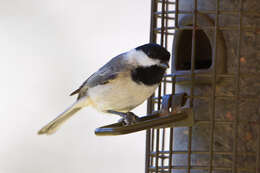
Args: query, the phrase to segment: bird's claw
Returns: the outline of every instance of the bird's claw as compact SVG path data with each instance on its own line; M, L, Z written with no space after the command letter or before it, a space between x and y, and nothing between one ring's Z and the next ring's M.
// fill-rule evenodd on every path
M131 125L132 125L136 123L138 119L138 115L137 117L134 113L130 112L128 112L123 115L125 116L118 121L121 122L126 126Z

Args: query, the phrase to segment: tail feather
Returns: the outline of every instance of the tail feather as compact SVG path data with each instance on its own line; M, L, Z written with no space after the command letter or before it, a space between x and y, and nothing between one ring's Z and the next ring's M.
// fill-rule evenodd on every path
M41 129L38 132L39 135L43 134L47 134L49 135L55 133L62 124L71 117L83 107L79 106L78 102L75 103L67 109L56 118L50 122Z

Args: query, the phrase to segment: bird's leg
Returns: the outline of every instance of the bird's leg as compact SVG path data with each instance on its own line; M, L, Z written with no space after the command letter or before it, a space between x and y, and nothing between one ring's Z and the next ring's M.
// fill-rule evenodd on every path
M138 115L137 117L134 113L130 112L125 112L127 113L121 112L110 110L106 111L109 113L118 115L122 117L123 118L118 121L121 122L122 122L126 125L131 125L135 123L137 121L138 117Z
M172 111L173 113L178 114L176 113L181 113L182 109L182 107L181 106L177 106L173 108Z

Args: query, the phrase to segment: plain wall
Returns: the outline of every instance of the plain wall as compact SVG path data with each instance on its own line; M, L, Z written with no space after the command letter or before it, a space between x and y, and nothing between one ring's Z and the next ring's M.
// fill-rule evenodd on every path
M56 134L49 136L40 136L36 133L41 127L54 118L68 106L74 102L75 97L69 97L70 92L79 87L84 80L114 56L145 43L149 42L150 5L150 1L130 0L126 1L118 0L109 1L105 0L94 1L83 0L0 0L0 116L0 173L81 173L85 172L92 173L123 173L144 172L145 156L145 131L129 135L112 137L101 137L95 136L94 131L97 127L116 122L120 117L100 113L91 108L85 108L64 125ZM146 103L134 110L135 113L142 115L146 114Z

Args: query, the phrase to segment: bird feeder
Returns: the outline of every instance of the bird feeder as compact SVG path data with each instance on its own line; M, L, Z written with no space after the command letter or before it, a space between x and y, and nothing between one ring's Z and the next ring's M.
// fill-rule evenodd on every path
M207 173L260 173L260 167L260 42L260 3L256 0L151 0L151 24L150 41L160 44L172 52L172 63L170 71L155 94L148 102L148 113L161 109L163 95L187 92L187 101L186 106L192 110L194 122L191 126L184 125L167 128L152 128L146 132L146 158L145 173L187 173Z

